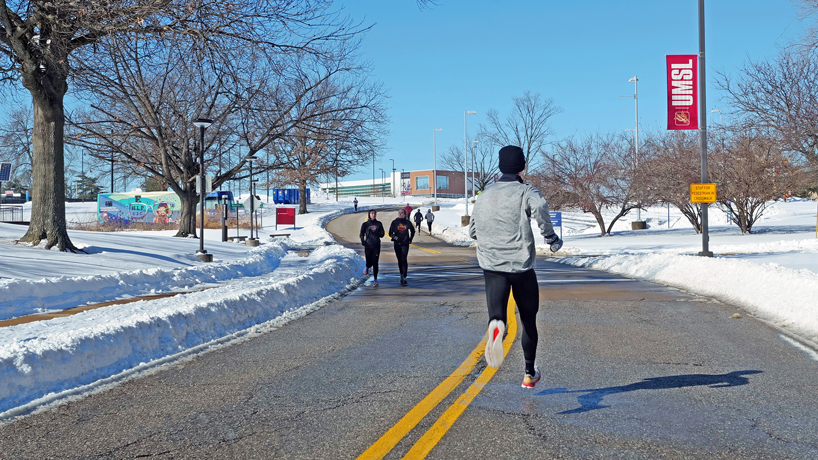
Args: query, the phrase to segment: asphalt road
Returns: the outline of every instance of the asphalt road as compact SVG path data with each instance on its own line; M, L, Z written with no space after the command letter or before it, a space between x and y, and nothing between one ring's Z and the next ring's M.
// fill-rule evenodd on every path
M518 339L513 341L504 365L494 374L479 358L480 342L485 334L486 316L482 279L472 249L452 247L424 234L417 237L410 253L409 286L400 286L391 243L383 242L381 286L365 286L350 295L286 326L202 355L100 393L0 426L0 458L286 458L309 459L364 458L677 458L818 458L818 363L814 354L796 347L781 334L731 306L665 287L539 260L537 268L541 297L538 358L544 377L534 390L522 390L523 358ZM357 236L364 213L340 217L327 226L352 248L361 249ZM387 228L394 215L380 213Z

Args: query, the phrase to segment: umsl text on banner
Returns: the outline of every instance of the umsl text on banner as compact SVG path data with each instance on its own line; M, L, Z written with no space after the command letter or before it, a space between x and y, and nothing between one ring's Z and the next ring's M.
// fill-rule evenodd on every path
M667 55L668 101L668 130L686 130L699 128L698 99L698 59L696 55Z

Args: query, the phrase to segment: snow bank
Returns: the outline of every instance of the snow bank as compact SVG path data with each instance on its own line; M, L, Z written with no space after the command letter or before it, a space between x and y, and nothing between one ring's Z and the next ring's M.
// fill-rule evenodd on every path
M358 282L357 277L363 269L364 262L354 251L335 245L316 249L307 261L309 269L296 269L297 275L276 272L255 278L246 278L204 291L151 301L144 301L89 311L69 317L37 322L0 329L0 413L49 394L87 384L149 361L173 354L275 318L302 306L309 304Z
M601 256L590 258L566 257L557 261L577 266L612 272L628 277L657 282L718 299L727 303L738 305L757 316L783 328L787 329L818 343L818 278L818 274L806 269L794 270L772 263L759 264L739 259L711 258L688 255L660 254L632 254L624 255Z
M247 257L233 261L204 264L180 268L154 268L85 276L67 276L51 277L37 280L23 279L0 279L0 320L53 310L61 310L93 302L99 302L129 296L134 296L186 289L192 286L250 276L256 276L273 271L287 252L288 244L285 240L278 240L251 250Z

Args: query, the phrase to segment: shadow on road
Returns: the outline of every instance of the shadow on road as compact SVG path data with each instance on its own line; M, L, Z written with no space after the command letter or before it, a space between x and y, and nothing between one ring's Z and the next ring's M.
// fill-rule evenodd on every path
M689 374L651 378L627 385L594 389L574 390L568 390L564 388L554 388L535 393L535 396L543 396L556 394L587 393L577 397L577 401L582 405L578 408L562 412L558 414L572 414L610 407L611 406L602 404L604 397L608 395L641 390L656 390L698 386L709 386L713 388L720 388L745 385L749 383L749 379L743 376L764 372L759 370L745 370L716 375L702 374Z

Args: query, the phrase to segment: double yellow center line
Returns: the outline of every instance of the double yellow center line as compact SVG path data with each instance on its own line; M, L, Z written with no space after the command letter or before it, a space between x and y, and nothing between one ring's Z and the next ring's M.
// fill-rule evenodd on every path
M410 247L418 249L434 254L439 254L442 252L435 250L426 248L414 245L415 244L411 244Z
M487 340L485 336L458 368L414 407L379 439L357 458L360 459L381 459L386 455L432 410L444 399L470 374L482 358ZM403 458L408 459L423 459L438 443L458 418L496 373L496 368L486 367L471 386L463 393L455 401L420 438ZM504 356L508 353L517 333L517 324L515 312L516 305L511 295L508 304L508 336L503 340Z

